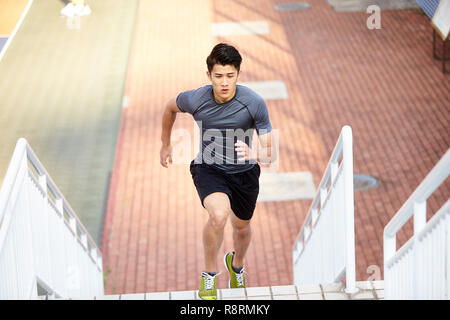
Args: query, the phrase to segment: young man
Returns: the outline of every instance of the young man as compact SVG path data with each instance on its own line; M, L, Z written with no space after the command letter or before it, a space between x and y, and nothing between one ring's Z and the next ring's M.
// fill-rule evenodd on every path
M245 287L244 270L244 258L251 239L250 221L254 211L259 191L260 166L257 162L268 163L275 161L275 154L271 138L271 125L266 104L260 96L248 88L237 84L242 59L238 51L232 46L223 43L215 46L206 61L208 69L207 75L212 84L197 89L183 92L168 102L163 115L162 126L160 162L166 169L172 161L172 148L170 142L171 131L178 111L191 113L201 130L201 150L190 165L190 171L202 204L209 214L209 219L203 229L203 240L205 259L205 268L200 280L199 296L206 300L215 300L217 296L216 282L217 270L216 262L219 249L222 243L224 227L229 216L233 229L233 237L234 251L226 254L224 258L225 265L230 274L229 287L234 288ZM260 143L260 147L252 148L252 137L256 128Z

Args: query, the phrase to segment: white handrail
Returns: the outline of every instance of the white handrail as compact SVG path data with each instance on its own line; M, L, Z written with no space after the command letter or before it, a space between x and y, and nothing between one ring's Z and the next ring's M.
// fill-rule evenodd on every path
M351 293L356 292L355 259L354 212L353 165L353 147L351 127L347 125L343 127L317 191L296 241L293 249L294 279L294 284L307 283L329 283L338 281L345 276L346 280L346 292ZM342 160L339 166L339 160L342 155Z
M101 252L25 139L21 138L17 143L0 192L0 299L26 299L35 297L39 288L45 288L46 292L57 297L87 297L103 293L103 276Z
M424 203L428 198L450 174L450 149L449 149L425 178L407 200L390 221L384 228L384 235L390 237L394 237L398 230L414 215L414 220L421 219L420 224L423 224L425 216L421 215L421 216L416 215L413 210L415 203ZM415 228L418 222L419 221L414 221Z
M410 299L429 298L433 299L450 298L450 265L448 261L450 257L450 207L449 199L427 223L426 218L426 205L428 197L450 176L450 148L411 195L386 226L383 233L384 251L385 299ZM413 218L413 235L400 249L396 251L396 234L412 216Z

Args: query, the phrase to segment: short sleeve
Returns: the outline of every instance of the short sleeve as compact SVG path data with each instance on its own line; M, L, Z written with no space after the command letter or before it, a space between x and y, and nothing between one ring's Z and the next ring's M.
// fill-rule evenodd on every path
M265 102L262 98L258 101L254 119L255 123L255 127L257 131L258 135L265 134L271 131L273 129L272 128L267 107Z
M194 107L192 102L195 91L196 90L189 90L179 94L176 99L176 103L181 112L187 112L191 114L193 114L194 110L193 109Z

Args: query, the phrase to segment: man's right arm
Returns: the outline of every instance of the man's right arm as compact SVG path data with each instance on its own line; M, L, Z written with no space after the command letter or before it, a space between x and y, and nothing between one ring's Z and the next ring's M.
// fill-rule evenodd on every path
M167 160L171 165L172 161L172 147L170 141L171 134L173 125L175 121L177 112L181 112L176 103L176 98L171 98L167 103L163 114L162 121L162 127L161 140L162 144L160 152L160 161L161 165L167 168L168 167Z

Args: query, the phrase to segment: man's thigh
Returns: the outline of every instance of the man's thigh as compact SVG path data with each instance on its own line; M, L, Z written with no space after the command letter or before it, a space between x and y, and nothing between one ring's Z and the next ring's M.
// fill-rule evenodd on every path
M214 192L205 197L203 201L204 206L208 212L209 214L213 214L217 212L228 213L232 212L230 202L229 196L225 193L221 192Z

